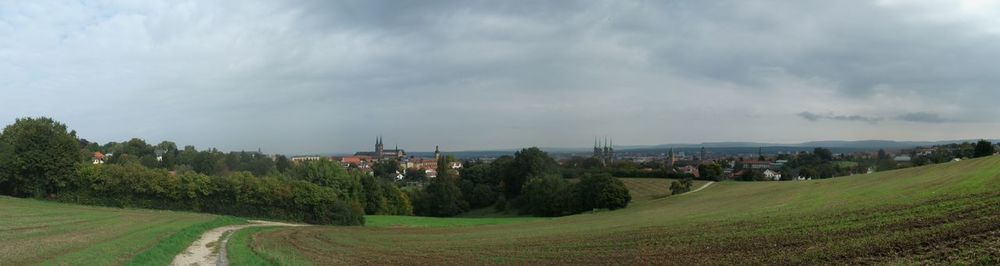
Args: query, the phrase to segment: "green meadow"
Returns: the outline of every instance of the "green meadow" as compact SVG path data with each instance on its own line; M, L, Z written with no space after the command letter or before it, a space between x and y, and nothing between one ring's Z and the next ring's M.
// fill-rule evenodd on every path
M670 179L623 178L635 201L626 209L552 218L519 217L486 209L475 211L473 216L452 218L369 216L365 227L318 226L295 228L254 228L236 233L227 248L233 265L286 264L552 264L853 264L998 264L1000 250L1000 156L916 168L822 180L779 182L719 182L699 192L677 196L667 196ZM242 223L242 219L194 213L96 207L0 197L0 261L5 265L66 264L111 265L165 265L204 231L222 225Z
M44 264L71 265L83 263L89 265L119 265L126 264L149 265L166 265L205 230L224 225L243 222L243 220L210 215L180 212L109 208L56 203L27 199L0 197L0 265L25 265Z
M369 227L334 227L282 228L258 232L246 244L269 256L320 265L333 264L529 264L533 263L590 264L838 264L873 263L900 264L996 264L1000 254L1000 164L1000 156L878 173L821 180L780 182L720 182L700 192L678 196L657 197L668 190L639 193L656 198L643 200L643 196L627 209L547 219L504 220L500 223L488 218L481 221L455 218L371 217ZM634 188L637 180L625 179Z

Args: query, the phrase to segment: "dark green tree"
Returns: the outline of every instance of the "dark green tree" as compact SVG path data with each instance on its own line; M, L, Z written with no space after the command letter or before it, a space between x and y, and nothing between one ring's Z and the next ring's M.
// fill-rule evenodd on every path
M364 197L363 198L363 202L365 213L369 215L384 214L381 212L387 208L387 202L382 193L382 189L379 181L376 177L366 174L361 174L360 179L363 190Z
M464 200L459 187L455 184L454 180L447 180L447 178L435 178L426 188L427 212L426 215L441 217L447 217L454 216L469 210L469 204Z
M995 146L990 142L986 140L980 140L976 143L974 154L974 158L990 156L996 153Z
M537 216L560 216L571 212L571 206L574 205L571 201L571 186L567 180L555 175L547 175L547 176L531 178L524 185L521 196L519 199L521 207L520 212L524 214L529 214Z
M698 166L700 177L699 175L699 179L705 180L718 181L722 181L724 172L722 168L719 164L713 163L707 164L702 164Z
M813 154L815 155L820 159L824 161L831 161L833 160L833 156L832 152L828 149L818 147L814 149Z
M626 186L620 180L605 173L599 174L589 174L582 177L580 181L573 186L574 203L576 204L575 208L577 212L581 212L596 209L607 209L612 210L624 208L628 205L631 200L631 196Z
M277 155L275 161L275 167L278 172L283 173L287 172L291 167L291 163L289 159L286 156L282 155Z
M395 176L395 174L401 170L399 162L395 160L383 160L375 163L372 167L375 176L382 179L388 180L392 180Z
M521 195L521 190L527 180L552 174L559 174L558 164L546 153L535 147L523 149L515 153L513 160L505 171L503 171L503 179L505 194L509 200Z
M413 168L410 168L405 170L405 180L410 181L418 182L422 182L427 180L427 175L425 170Z
M458 178L459 174L458 170L452 169L451 164L458 161L451 155L446 155L437 160L437 179L449 179L454 181Z
M0 160L0 176L5 177L5 185L0 185L6 191L0 191L4 194L16 196L29 196L42 197L49 193L54 193L61 187L66 185L66 179L74 172L74 165L81 162L83 157L77 138L67 130L66 126L49 118L29 118L17 119L15 123L6 127L0 135L0 143L6 146L8 160Z

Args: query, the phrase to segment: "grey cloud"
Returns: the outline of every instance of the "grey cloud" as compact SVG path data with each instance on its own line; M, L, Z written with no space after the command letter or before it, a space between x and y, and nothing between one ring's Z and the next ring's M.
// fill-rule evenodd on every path
M933 113L919 112L913 113L908 113L896 116L895 118L896 120L912 122L927 123L938 123L955 122L956 120L947 119L938 114Z
M858 121L856 131L883 138L928 138L948 135L959 130L910 130L886 121L906 121L909 127L950 121L954 116L995 126L1000 64L1000 35L975 32L986 25L972 20L926 21L912 18L927 10L936 11L949 5L933 4L918 10L880 5L880 1L768 1L762 0L668 1L259 1L185 1L114 3L14 1L0 3L0 35L17 42L0 42L0 91L4 92L1 118L44 115L64 121L92 140L107 141L141 137L223 149L264 149L295 154L366 149L372 135L383 134L409 149L432 149L436 145L457 149L500 147L585 145L592 135L610 135L632 143L691 142L710 140L758 140L771 134L731 134L718 126L765 131L780 127L792 139L855 137L816 122L810 128L831 134L820 136L799 126L810 121ZM798 113L804 120L784 118L800 110L829 110Z
M876 117L857 115L838 115L831 113L821 114L823 113L801 112L796 114L797 116L813 122L824 120L845 121L856 121L872 123L877 123L888 119L880 117ZM895 116L888 120L909 122L922 123L940 123L959 122L959 120L949 119L942 117L940 114L924 112L915 112L913 113L907 113Z
M871 123L875 123L879 122L883 120L882 118L874 117L869 117L858 115L836 115L832 113L822 114L815 113L809 112L801 112L796 115L810 121L830 120L841 121L858 121Z

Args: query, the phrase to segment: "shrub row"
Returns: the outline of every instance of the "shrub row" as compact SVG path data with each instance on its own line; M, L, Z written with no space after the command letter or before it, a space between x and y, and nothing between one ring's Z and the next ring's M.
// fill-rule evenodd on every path
M338 194L336 190L308 182L279 177L257 177L245 172L238 172L223 176L208 176L190 171L174 174L158 169L150 169L137 164L121 165L98 165L80 164L63 188L50 196L59 201L95 205L204 212L245 217L254 217L320 224L359 225L364 223L364 210L360 203Z

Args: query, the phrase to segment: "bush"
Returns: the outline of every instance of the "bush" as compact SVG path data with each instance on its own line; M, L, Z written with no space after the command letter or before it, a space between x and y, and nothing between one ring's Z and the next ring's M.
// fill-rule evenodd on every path
M631 196L629 191L621 181L614 177L608 174L595 174L582 177L580 182L574 185L573 192L576 204L575 209L579 212L587 211L595 209L606 209L613 210L626 207L631 200Z
M676 195L685 193L690 191L693 183L691 178L686 178L681 180L672 182L670 188L672 195Z

